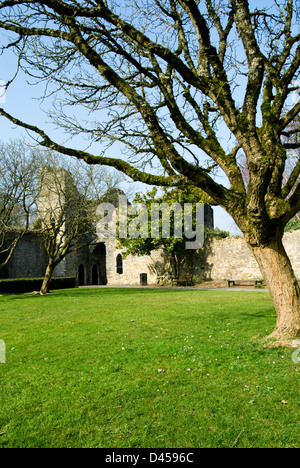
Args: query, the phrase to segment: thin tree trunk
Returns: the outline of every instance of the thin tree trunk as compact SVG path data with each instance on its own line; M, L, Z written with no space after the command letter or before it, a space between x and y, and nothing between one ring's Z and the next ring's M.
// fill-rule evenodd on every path
M178 266L176 254L173 252L171 252L171 264L173 272L174 277L175 276L178 276Z
M282 236L279 235L266 246L260 247L250 247L257 261L265 280L273 301L277 315L277 322L275 330L268 338L274 338L280 341L288 340L300 337L300 288L298 283L289 258L283 245Z
M3 254L6 252L8 252L6 259L0 264L0 271L5 268L9 261L10 261L13 254L17 247L19 242L24 235L26 233L24 232L16 239L13 242L9 248L2 251L0 253Z
M50 263L49 263L47 267L41 289L40 288L40 293L41 295L45 295L49 293L51 279L52 279L53 274L55 267L56 266Z

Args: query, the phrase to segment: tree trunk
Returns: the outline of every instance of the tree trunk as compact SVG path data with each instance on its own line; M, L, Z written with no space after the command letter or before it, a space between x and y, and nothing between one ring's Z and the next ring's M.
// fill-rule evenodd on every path
M50 284L55 267L56 266L50 263L49 263L46 269L46 270L43 282L41 287L40 292L41 295L45 295L49 293L50 285Z
M173 252L171 252L171 266L173 273L174 276L178 276L179 272L178 274L178 264L176 254Z
M263 275L272 298L277 315L277 324L275 330L268 338L274 338L280 341L288 340L300 337L300 288L298 283L289 258L282 243L282 236L277 234L277 237L272 239L268 245L260 247L250 247L257 261Z

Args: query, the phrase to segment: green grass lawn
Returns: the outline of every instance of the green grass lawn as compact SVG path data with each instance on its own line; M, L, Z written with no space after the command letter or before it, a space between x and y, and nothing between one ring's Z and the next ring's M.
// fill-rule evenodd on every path
M299 381L300 365L292 362L292 349L265 349L259 338L271 332L275 325L275 314L268 292L126 289L81 289L58 291L46 297L24 295L0 297L0 338L6 342L6 364L0 364L1 388L0 413L0 447L114 447L147 448L244 447L299 447Z

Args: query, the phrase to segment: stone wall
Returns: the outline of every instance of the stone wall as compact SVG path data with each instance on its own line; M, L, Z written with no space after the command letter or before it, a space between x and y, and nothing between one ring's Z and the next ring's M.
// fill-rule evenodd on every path
M59 264L54 273L55 276L76 276L80 284L93 285L140 285L142 280L151 285L156 283L158 276L171 276L170 257L169 252L161 250L153 252L151 256L129 256L121 259L122 252L117 246L117 240L113 238L107 239L104 234L102 222L97 223L98 243L81 249L69 255ZM227 279L261 279L261 274L257 264L250 250L242 238L230 237L225 239L210 238L206 240L203 248L198 251L187 250L179 259L179 273L192 273L202 279L222 280ZM47 256L41 239L29 232L20 240L19 244L6 268L0 272L0 277L5 278L39 277L44 275L47 264ZM300 230L288 233L284 237L284 244L297 276L300 280ZM59 205L60 194L55 190L52 194L51 183L43 185L40 196L40 209L46 211L48 218ZM111 203L114 209L118 207L119 197L124 193L116 189L111 189L101 201ZM72 188L70 176L65 170L57 173L57 179L63 188ZM205 226L211 230L214 226L213 211L210 206L205 205ZM114 231L119 210L114 210L108 225L107 232ZM47 167L43 173L47 180Z
M159 251L153 252L151 256L129 256L123 260L121 274L117 269L117 256L123 252L117 248L117 241L113 239L99 240L99 243L82 249L69 255L56 269L55 276L79 276L79 267L83 272L84 284L133 285L141 285L141 274L147 275L147 285L155 284L158 276L171 275L169 252ZM257 264L251 252L242 238L231 237L224 239L213 239L205 242L204 247L199 251L187 251L185 256L180 259L180 273L191 273L204 279L222 280L227 279L261 279L261 274ZM31 233L22 238L7 267L1 271L1 278L37 277L43 276L47 263L47 256L41 241ZM284 244L298 279L300 279L300 230L288 233L284 237Z
M290 233L286 233L284 237L284 244L288 254L291 260L297 278L300 280L300 230L298 230Z
M215 239L206 242L201 251L188 251L186 256L180 258L180 273L191 273L204 279L222 280L227 279L261 279L261 274L258 265L250 250L243 239L238 237L231 237L223 239ZM136 285L140 284L140 275L143 273L147 274L148 284L154 284L157 280L157 275L167 275L171 273L168 253L161 251L153 252L151 256L145 256L139 257L129 256L123 260L123 273L118 275L116 265L117 255L122 252L116 248L116 241L110 239L106 244L107 257L106 258L107 276L108 284L115 285L124 285L129 284ZM297 277L300 279L300 231L295 231L291 233L286 233L284 237L284 244L291 261Z
M20 240L12 256L6 267L1 272L1 278L17 278L40 277L44 275L47 264L47 255L42 242L34 233L26 233Z
M194 273L199 275L205 279L221 280L226 279L261 279L261 273L252 253L246 244L243 238L233 237L222 239L214 239L210 242L206 242L202 250L194 255L193 264ZM300 230L289 233L285 233L283 241L297 277L300 279Z
M152 256L143 256L139 257L130 255L123 260L123 269L122 273L117 273L117 256L122 254L122 250L117 249L117 240L112 239L106 242L106 250L107 282L111 285L141 285L141 275L147 275L147 284L155 284L157 281L157 277L166 273L166 269L168 269L168 254L161 250L152 252Z
M48 257L42 241L34 232L27 232L20 240L10 260L5 268L0 271L0 278L22 278L43 277L45 273L48 261ZM78 267L81 263L86 267L86 278L88 285L91 280L91 275L89 269L90 259L89 248L84 248L72 253L65 258L56 268L53 275L57 277L77 276L78 272Z

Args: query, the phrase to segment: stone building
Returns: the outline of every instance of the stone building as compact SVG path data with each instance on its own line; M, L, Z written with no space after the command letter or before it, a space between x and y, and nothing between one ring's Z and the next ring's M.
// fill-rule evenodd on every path
M127 285L156 284L158 277L171 275L170 258L168 252L163 250L153 251L150 256L134 256L130 255L124 259L122 255L122 249L118 248L118 239L102 237L102 231L97 227L98 237L97 242L68 255L56 268L54 275L59 277L76 276L80 285ZM192 273L199 278L216 280L233 279L261 279L261 274L257 264L251 252L242 238L230 237L223 239L207 237L201 249L188 251L179 258L179 269L181 274ZM17 278L40 277L44 275L47 264L47 256L41 239L32 232L28 232L20 241L8 265L0 273L1 278ZM300 231L285 234L284 243L294 268L296 275L300 280ZM114 205L113 218L118 213L118 197L123 194L118 189L113 189L103 197L102 202L108 202ZM211 207L206 205L204 212L204 223L211 231L213 228L213 211ZM115 217L111 220L115 223Z
M58 277L76 276L80 285L128 285L153 284L157 282L157 276L168 275L170 271L170 260L168 252L162 250L152 252L151 256L134 256L130 255L124 259L122 255L122 250L118 246L118 240L114 237L107 238L102 236L101 229L96 226L98 237L96 242L68 255L55 269L54 275ZM33 231L27 233L20 241L9 263L0 273L1 278L17 278L40 277L44 275L47 264L47 255L42 240ZM59 208L57 191L51 189L47 183L41 193L39 201L39 207L43 214L43 219L47 219L57 215ZM123 192L118 189L111 189L101 198L101 203L110 204L114 210L111 222L116 223L118 210L119 196L125 196ZM204 219L206 228L213 229L213 211L210 206L204 205ZM65 172L61 172L60 176L63 186L70 183ZM181 267L186 269L187 265Z

